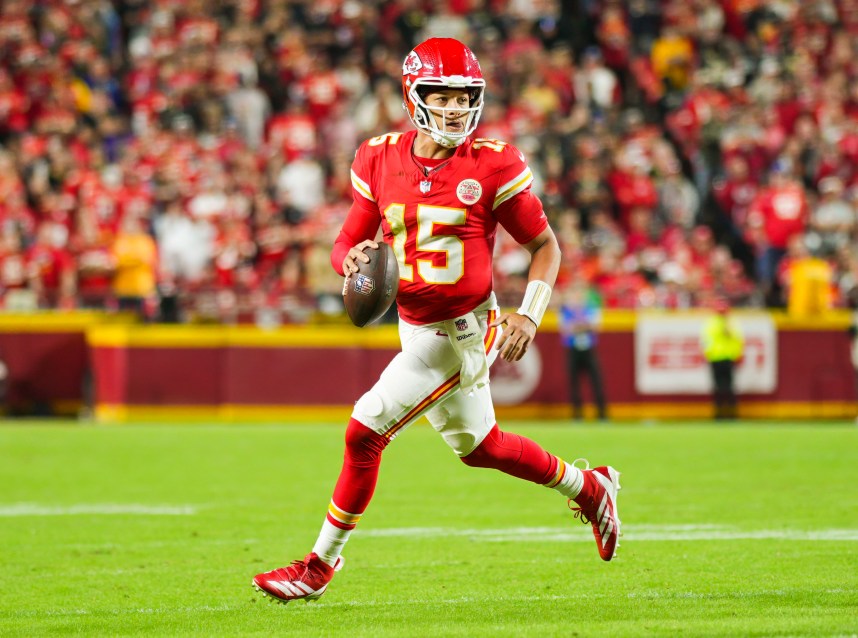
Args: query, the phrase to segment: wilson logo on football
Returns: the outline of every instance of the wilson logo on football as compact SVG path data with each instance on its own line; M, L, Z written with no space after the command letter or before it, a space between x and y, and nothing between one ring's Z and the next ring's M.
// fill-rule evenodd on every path
M365 295L370 295L375 288L374 280L371 278L363 274L358 274L354 280L354 288L355 292Z

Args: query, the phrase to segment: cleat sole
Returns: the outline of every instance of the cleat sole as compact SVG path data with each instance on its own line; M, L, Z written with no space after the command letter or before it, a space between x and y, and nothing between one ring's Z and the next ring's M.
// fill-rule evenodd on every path
M273 595L263 589L252 579L252 586L255 591L259 593L270 603L285 605L293 601L291 600L285 600ZM308 604L317 600L327 590L327 584L324 587L313 594L292 600L302 600Z

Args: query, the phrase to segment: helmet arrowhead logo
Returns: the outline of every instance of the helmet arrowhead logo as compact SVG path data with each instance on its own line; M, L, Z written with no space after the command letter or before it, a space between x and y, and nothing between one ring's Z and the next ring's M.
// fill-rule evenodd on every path
M422 62L416 52L412 51L405 59L403 65L403 75L413 74L419 71L423 66Z

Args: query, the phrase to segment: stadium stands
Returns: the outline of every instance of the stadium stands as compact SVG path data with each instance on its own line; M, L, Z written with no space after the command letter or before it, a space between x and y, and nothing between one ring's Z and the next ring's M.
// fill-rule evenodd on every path
M412 45L429 35L449 35L466 40L482 62L491 98L477 135L509 140L527 154L565 255L559 287L583 276L597 285L608 308L693 308L724 296L737 306L786 306L812 294L814 307L845 306L858 295L858 170L858 0L737 0L546 0L538 3L513 0L210 0L41 1L5 0L0 6L0 297L5 310L120 306L114 277L118 264L133 263L141 282L153 276L158 286L140 306L145 317L170 321L302 321L341 314L340 281L328 264L328 250L350 203L349 165L360 140L408 125L396 85L402 58ZM521 297L527 261L503 232L498 237L497 283L502 302L515 305ZM141 242L115 242L128 217L138 221L157 243L158 261L146 261Z

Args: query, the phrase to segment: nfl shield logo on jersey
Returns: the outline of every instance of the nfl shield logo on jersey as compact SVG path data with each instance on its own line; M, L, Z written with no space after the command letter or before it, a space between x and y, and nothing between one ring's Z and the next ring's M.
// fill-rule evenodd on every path
M363 274L358 274L354 281L354 290L358 293L366 295L371 294L374 289L374 280L371 278Z
M461 318L456 320L455 325L457 330L461 332L462 331L464 331L468 329L468 323L466 319L465 318Z
M419 186L420 192L424 194L428 193L431 189L432 185L432 181L424 180L420 182Z

